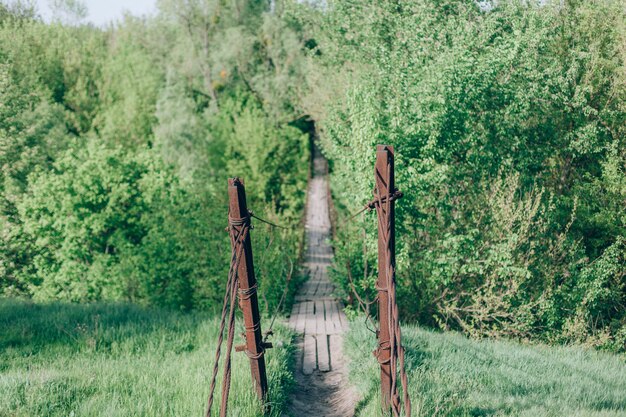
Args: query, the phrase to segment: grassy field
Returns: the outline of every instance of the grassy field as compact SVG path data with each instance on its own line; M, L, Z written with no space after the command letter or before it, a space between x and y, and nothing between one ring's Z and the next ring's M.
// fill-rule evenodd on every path
M184 314L129 305L106 305L37 304L0 298L0 417L27 416L203 416L218 325L216 319L204 314ZM520 345L512 342L469 340L459 335L436 333L405 326L404 331L414 416L443 417L486 416L563 417L609 417L626 416L626 357L574 348ZM371 353L375 343L374 336L359 323L354 322L346 340L346 353L351 359L350 376L362 396L357 415L363 417L379 416L378 377L377 364ZM279 326L273 340L278 347L268 352L268 362L273 416L279 416L286 400L291 382L289 363L291 356L290 332ZM236 353L229 414L238 417L261 416L260 407L251 389L248 361L244 355Z
M414 327L406 327L403 331L404 342L407 348L410 390L414 416L435 417L495 416L553 417L626 417L626 357L569 347L528 346L506 341L473 341L456 334L444 334L427 331ZM357 416L368 417L380 415L378 365L371 352L375 347L375 336L358 323L354 323L346 341L346 351L353 360L350 366L350 376L364 399L359 405Z
M107 416L177 416L186 417L203 415L208 393L218 322L204 314L183 314L128 305L104 305L36 304L0 299L0 417ZM290 334L280 327L271 341L280 346L267 352L273 416L280 415L289 384ZM234 354L233 381L229 406L230 416L261 416L261 409L251 388L249 362L245 354Z

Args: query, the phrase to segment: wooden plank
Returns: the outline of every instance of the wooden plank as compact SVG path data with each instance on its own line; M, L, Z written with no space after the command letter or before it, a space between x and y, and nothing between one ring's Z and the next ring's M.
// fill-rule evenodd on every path
M326 284L326 283L322 281L318 286L318 290L316 294L320 297L322 297L325 295L324 291Z
M316 325L314 313L314 301L306 301L305 322L305 327L304 331L305 335L312 334L316 331Z
M304 338L304 349L302 370L303 374L307 375L311 375L316 368L316 342L315 338L311 335L306 334Z
M315 334L326 334L325 328L324 309L324 302L318 299L315 303L315 319L316 325Z
M325 296L329 296L332 292L332 284L331 284L328 282L326 282L323 287L321 296L322 295Z
M296 332L300 334L304 333L305 329L305 325L306 315L305 313L306 309L306 302L301 302L299 303L298 304L299 308L298 319L297 317L296 328Z
M329 354L330 361L330 365L331 369L332 369L334 365L333 358L333 353L341 352L342 348L340 341L340 336L334 335L330 335L329 338L330 356Z
M316 337L317 344L318 362L318 367L321 372L326 372L330 371L330 354L328 346L328 336L325 334L318 334Z
M327 299L323 301L324 305L325 317L324 323L325 327L325 332L328 336L329 335L334 333L334 326L332 322L332 309L331 304L333 301Z
M337 303L338 307L339 314L339 318L341 323L341 329L345 331L349 329L349 324L346 316L344 312L343 311L344 306L340 303Z
M330 334L335 334L339 333L340 325L337 309L336 301L332 300L329 304L329 307L331 318L329 333Z
M304 295L309 296L313 295L313 293L311 289L312 287L312 283L309 281L307 281L303 286L303 291Z

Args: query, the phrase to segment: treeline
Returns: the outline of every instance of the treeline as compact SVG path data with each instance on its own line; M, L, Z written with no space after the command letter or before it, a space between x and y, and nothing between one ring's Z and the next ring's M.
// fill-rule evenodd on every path
M159 14L151 19L129 17L105 29L81 23L80 2L59 2L64 22L44 23L35 10L19 2L0 2L0 290L3 295L76 301L125 300L182 309L217 307L220 303L230 260L230 242L225 230L227 215L226 179L230 176L241 176L246 180L249 204L256 214L290 226L299 225L302 216L308 171L309 126L293 107L299 61L287 61L302 50L293 31L269 11L269 1L239 1L235 2L167 0L159 2ZM255 229L256 262L265 309L273 309L299 255L301 234L296 226L290 231L273 230L261 225Z
M509 337L564 343L577 342L622 352L626 347L626 9L620 0L532 2L519 0L486 2L458 0L366 1L331 1L325 13L300 15L318 46L311 60L317 65L308 78L311 94L305 106L318 122L324 150L333 163L333 188L339 207L339 223L372 197L375 144L395 145L397 154L397 183L405 197L397 204L398 279L403 318L445 329L457 329L476 337ZM347 295L351 294L349 271L362 297L374 300L376 264L375 222L373 215L338 228L336 275Z
M361 297L375 300L376 230L373 215L344 221L372 197L374 149L379 142L397 147L397 184L404 194L397 211L399 301L404 319L480 337L510 337L554 343L581 343L616 351L626 350L626 11L621 0L518 1L428 0L395 1L335 0L317 6L293 1L217 0L162 0L157 15L148 19L127 18L106 30L71 22L73 1L67 1L70 24L43 23L32 10L17 5L0 7L0 130L1 201L0 286L4 294L68 300L123 299L182 308L211 308L219 303L229 256L225 225L225 179L231 175L245 176L253 210L273 220L293 226L290 232L256 228L255 237L265 306L274 306L298 249L309 157L309 129L314 121L322 150L329 159L338 218L335 277L348 300L351 296L350 275Z

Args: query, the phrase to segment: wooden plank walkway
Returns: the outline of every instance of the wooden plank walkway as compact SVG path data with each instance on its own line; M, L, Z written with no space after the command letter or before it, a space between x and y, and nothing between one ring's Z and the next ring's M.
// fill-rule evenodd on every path
M304 284L296 298L289 321L289 326L302 335L304 340L301 364L301 371L307 376L316 371L327 372L333 368L332 353L338 343L342 333L347 329L348 324L341 305L332 295L334 288L328 278L328 268L331 264L333 255L329 241L331 233L326 173L327 169L326 160L320 155L314 159L314 175L310 182L307 205L306 232L307 249L304 266L309 270L309 280Z

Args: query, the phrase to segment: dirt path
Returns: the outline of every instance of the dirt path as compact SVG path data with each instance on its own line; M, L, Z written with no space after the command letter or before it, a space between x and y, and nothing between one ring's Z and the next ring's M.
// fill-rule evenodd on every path
M289 415L293 417L309 416L324 417L353 417L356 403L356 395L347 382L346 360L342 356L342 336L348 325L340 303L332 296L333 287L328 278L327 269L331 264L333 253L328 240L331 234L330 227L329 204L327 192L327 162L316 148L314 158L314 173L309 185L306 226L307 251L305 265L309 270L309 279L302 287L293 307L289 323L300 335L295 374L296 385L289 409Z

